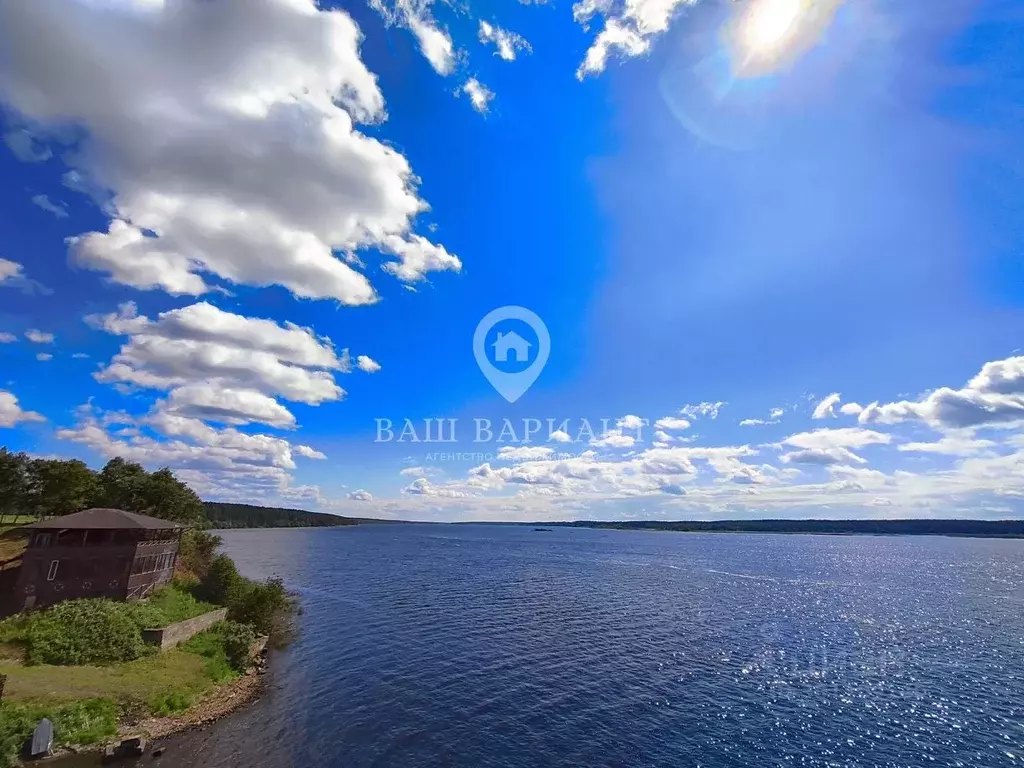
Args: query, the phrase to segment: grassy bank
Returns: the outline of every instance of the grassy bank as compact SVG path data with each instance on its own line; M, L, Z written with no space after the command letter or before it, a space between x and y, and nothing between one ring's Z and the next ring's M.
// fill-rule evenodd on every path
M216 554L220 539L208 533L192 531L183 542L180 563L185 570L173 583L142 602L129 603L106 600L72 600L35 613L15 616L0 623L0 674L7 677L4 699L0 706L0 767L15 764L18 752L41 717L49 717L55 726L55 746L76 748L105 743L122 729L150 718L193 714L204 710L206 700L228 695L217 688L238 679L248 668L257 634L276 635L287 627L291 604L280 581L254 582L240 576L228 556ZM142 641L142 630L166 625L200 615L221 606L228 608L228 620L163 653Z
M193 638L181 647L122 664L61 666L57 665L27 665L9 661L0 662L0 673L7 676L4 700L0 705L0 766L15 764L18 752L42 717L49 717L55 724L55 746L77 748L104 743L116 734L120 725L133 723L144 717L174 715L183 712L216 687L235 680L242 672L231 663L226 632L217 628Z

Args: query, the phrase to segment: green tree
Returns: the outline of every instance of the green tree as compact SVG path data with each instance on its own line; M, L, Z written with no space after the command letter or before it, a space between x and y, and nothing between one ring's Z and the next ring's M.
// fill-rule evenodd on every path
M0 447L0 524L3 524L8 515L16 515L27 510L28 504L27 496L28 490L28 457L23 453L14 453L9 451L4 447Z
M82 461L76 460L42 459L31 459L28 465L28 499L30 509L38 516L51 516L68 514L80 511L94 505L97 499L99 487L94 473Z
M120 457L115 457L106 464L98 476L100 491L100 504L105 507L130 511L140 510L145 504L143 497L143 491L148 475L142 465L134 462L129 462Z
M164 467L148 475L142 487L142 496L144 508L139 511L152 516L184 523L198 523L204 519L204 507L201 499L189 486L177 479L170 469Z

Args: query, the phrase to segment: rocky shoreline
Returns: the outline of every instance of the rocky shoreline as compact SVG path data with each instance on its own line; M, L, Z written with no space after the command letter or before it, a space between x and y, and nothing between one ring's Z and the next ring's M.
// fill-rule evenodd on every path
M194 730L200 730L258 701L263 694L268 666L264 647L266 642L265 637L255 650L253 667L233 681L215 687L181 714L158 717L147 716L136 720L129 719L120 723L115 740L77 749L60 748L42 763L51 768L83 768L107 762L106 755L115 756L118 760L140 757L149 752L156 756L164 751L156 742ZM123 751L115 755L118 745L133 740L140 740L141 751L133 755Z
M264 689L265 660L261 658L253 668L234 681L217 687L181 715L145 718L134 724L121 726L117 737L124 739L140 736L150 740L160 739L196 728L205 727L259 699Z

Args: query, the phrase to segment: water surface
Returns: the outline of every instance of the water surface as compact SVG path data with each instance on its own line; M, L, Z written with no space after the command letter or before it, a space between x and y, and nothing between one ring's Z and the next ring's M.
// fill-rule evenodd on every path
M246 576L281 576L302 598L301 636L274 660L268 694L257 704L204 731L177 737L156 765L528 768L564 766L695 766L962 766L1024 766L1024 541L949 538L659 533L561 529L541 533L523 527L398 525L309 530L247 530L223 532L226 548Z

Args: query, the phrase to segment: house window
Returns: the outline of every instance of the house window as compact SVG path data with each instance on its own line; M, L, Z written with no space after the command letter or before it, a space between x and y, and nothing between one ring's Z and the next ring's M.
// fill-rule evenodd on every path
M60 561L58 560L53 560L50 564L47 576L47 581L53 581L56 577Z
M36 535L35 540L35 547L41 548L50 546L52 535L51 533L41 533Z

